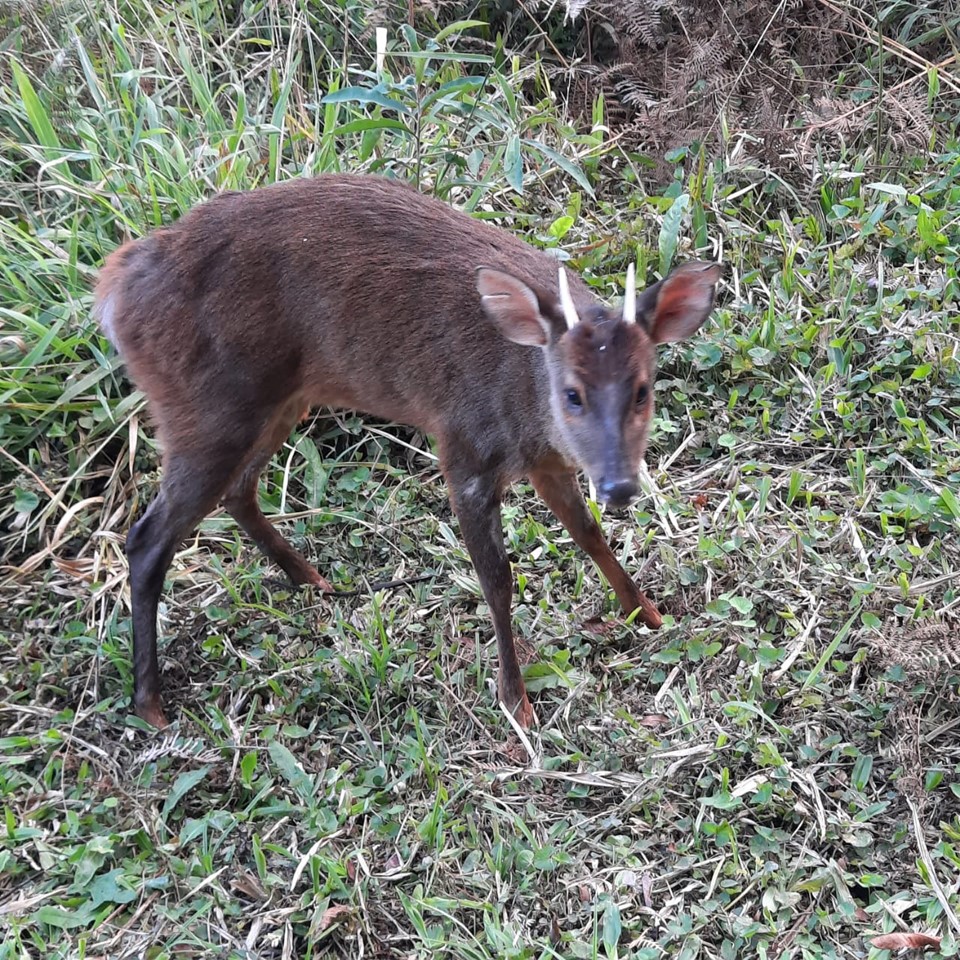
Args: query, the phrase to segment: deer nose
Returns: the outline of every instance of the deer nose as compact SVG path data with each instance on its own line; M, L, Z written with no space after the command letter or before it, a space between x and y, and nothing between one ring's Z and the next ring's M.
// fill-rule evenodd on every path
M634 499L637 493L637 483L631 479L624 479L610 480L602 476L597 487L598 494L601 500L612 507L624 507Z

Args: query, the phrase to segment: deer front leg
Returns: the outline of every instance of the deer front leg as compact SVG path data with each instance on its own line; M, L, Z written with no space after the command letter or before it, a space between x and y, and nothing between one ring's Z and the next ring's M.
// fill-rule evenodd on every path
M625 613L640 608L639 618L648 628L657 629L662 625L662 618L656 607L636 585L619 563L580 493L573 472L531 471L530 479L537 492L567 529L574 540L592 559L610 583Z
M498 477L486 475L461 476L455 469L446 473L454 509L459 521L461 534L475 568L484 595L490 610L497 641L499 664L498 689L500 699L524 729L529 728L536 720L526 692L513 638L511 616L513 578L504 544L500 511L500 489Z

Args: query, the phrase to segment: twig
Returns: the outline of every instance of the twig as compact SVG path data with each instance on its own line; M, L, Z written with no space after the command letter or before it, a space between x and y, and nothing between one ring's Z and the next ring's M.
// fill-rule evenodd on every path
M499 705L504 715L509 722L528 755L531 769L539 769L542 765L542 756L539 751L535 750L530 740L527 736L525 732L511 712L498 698Z
M945 916L955 935L960 933L960 921L957 917L941 885L923 835L923 830L916 805L911 798L907 797L907 803L911 812L915 837L919 854L926 870L928 881L935 895L943 910Z
M777 681L786 674L805 646L808 639L819 620L818 614L823 602L821 599L817 604L804 628L795 638L788 653L781 666L771 674L771 679Z
M425 574L413 577L396 579L388 581L379 581L366 585L366 589L338 590L325 594L326 596L345 597L360 595L362 593L375 593L384 590L392 589L434 579L437 574Z
M957 60L956 53L936 64L926 60L908 47L889 37L884 37L880 40L876 39L873 29L850 11L829 0L818 0L822 5L847 18L862 29L863 33L856 36L868 39L877 46L884 46L901 59L910 63L926 72L932 69L941 70ZM947 75L941 75L941 82L956 93L960 93L960 85ZM885 93L891 93L903 86L916 81L920 76L914 76L897 84Z

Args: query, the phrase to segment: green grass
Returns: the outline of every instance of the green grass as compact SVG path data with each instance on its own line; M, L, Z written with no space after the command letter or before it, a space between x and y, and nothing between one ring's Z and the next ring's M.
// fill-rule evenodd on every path
M957 954L960 818L956 617L960 563L960 385L957 269L960 151L945 124L922 159L834 153L789 184L730 149L713 158L679 157L675 183L647 196L642 156L622 156L601 131L577 133L559 113L534 63L456 57L457 33L431 41L392 28L388 79L375 77L351 5L296 5L295 15L250 3L236 30L218 4L117 8L76 2L25 16L0 88L0 958L65 957L705 958L889 957L869 944L876 933L905 930L941 936L940 956ZM159 460L144 406L89 316L91 279L105 254L124 238L171 220L211 192L331 169L393 171L544 246L560 246L603 296L617 298L631 257L647 280L688 256L722 257L726 276L719 306L698 339L662 352L654 433L641 501L627 518L603 518L618 553L669 618L656 635L621 620L610 590L527 486L518 485L504 504L505 533L517 580L514 625L531 647L526 676L542 725L521 741L495 703L492 629L427 439L408 428L324 410L296 431L263 476L262 503L329 579L358 595L332 600L291 589L223 514L210 517L176 555L161 608L161 664L175 726L158 735L131 717L130 619L123 536L157 489ZM410 578L408 586L370 592L371 582Z

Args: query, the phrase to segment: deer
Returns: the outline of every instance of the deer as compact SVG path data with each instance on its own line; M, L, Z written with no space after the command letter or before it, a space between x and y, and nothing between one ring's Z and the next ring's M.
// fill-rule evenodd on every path
M600 504L621 511L635 499L654 405L657 345L690 338L714 309L720 265L700 260L685 262L637 293L635 264L628 266L622 306L604 306L580 276L505 228L485 222L396 178L360 173L324 173L211 196L172 222L121 244L105 258L95 283L93 316L125 366L127 378L143 393L163 459L159 492L125 537L133 642L133 710L153 728L167 727L157 649L157 615L165 578L178 547L219 504L295 585L337 591L267 519L258 503L259 474L312 407L344 409L412 427L433 437L450 503L490 612L498 657L497 698L524 730L537 723L525 686L512 631L513 574L502 534L501 500L509 485L526 479L611 585L622 609L654 631L663 624L659 611L621 566L581 493L577 473L585 472Z

